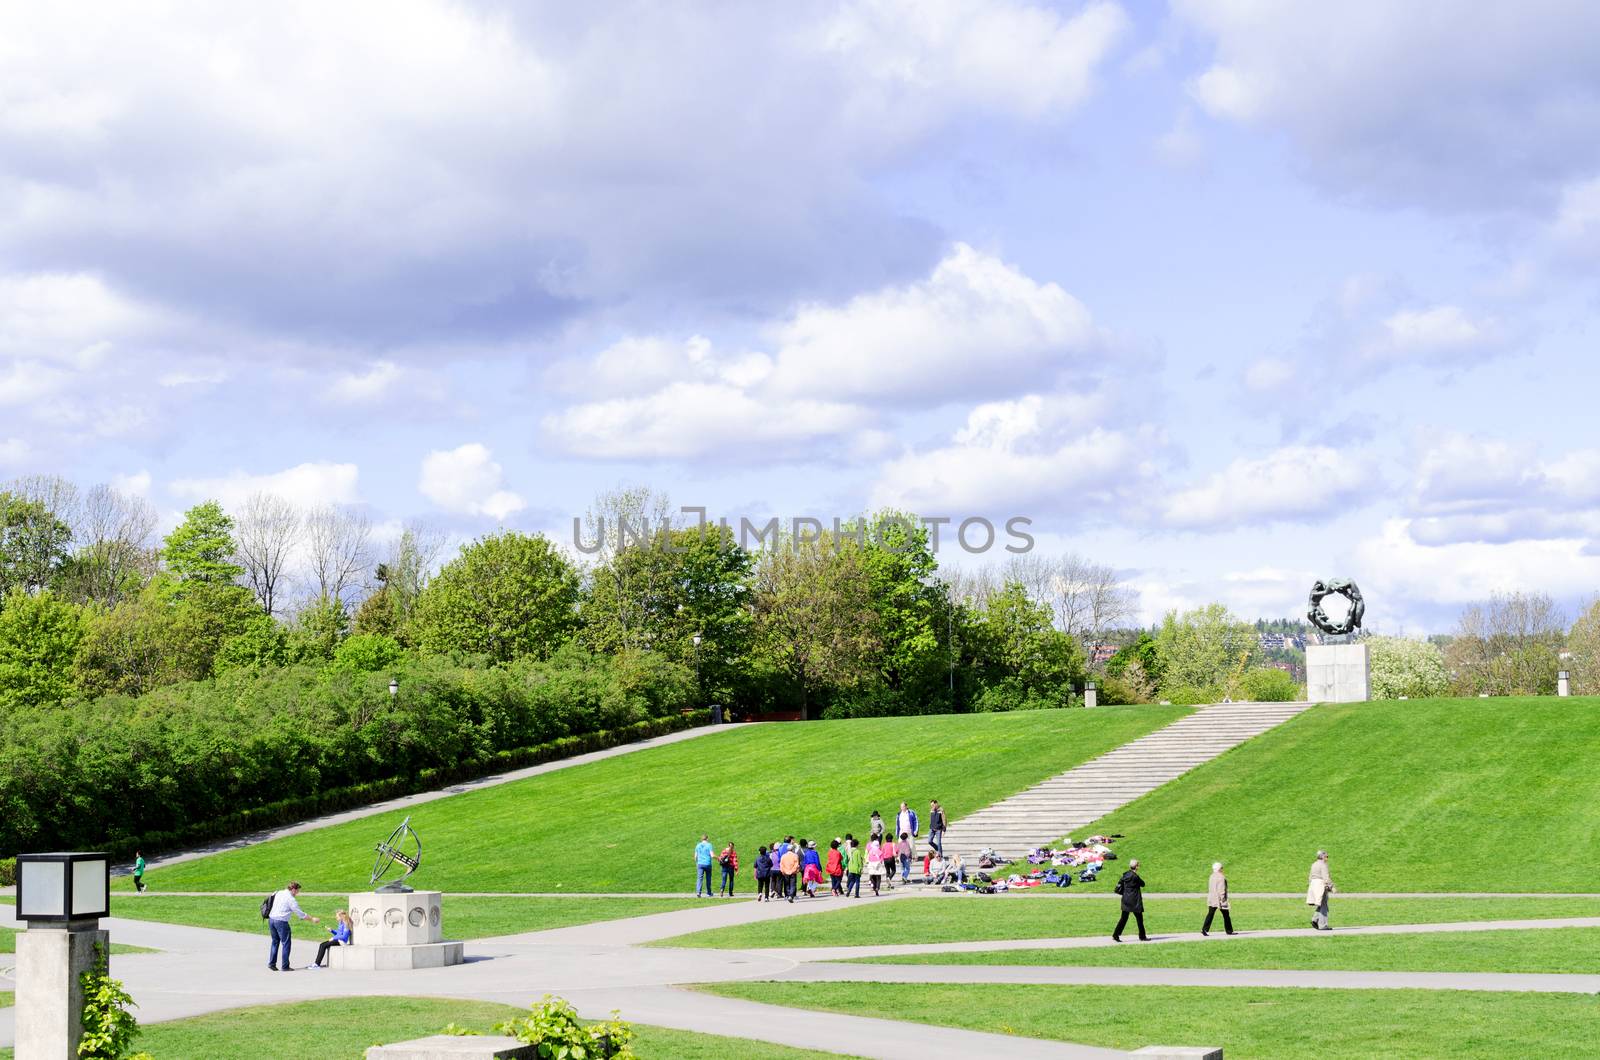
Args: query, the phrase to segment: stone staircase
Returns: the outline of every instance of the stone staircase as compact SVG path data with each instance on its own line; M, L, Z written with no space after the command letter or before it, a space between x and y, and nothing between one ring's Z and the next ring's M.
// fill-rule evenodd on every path
M1311 705L1304 703L1230 703L1209 705L1184 718L1026 790L951 823L943 839L945 851L960 853L970 866L978 852L986 847L1016 858L1029 849L1054 842L1240 744L1292 718Z

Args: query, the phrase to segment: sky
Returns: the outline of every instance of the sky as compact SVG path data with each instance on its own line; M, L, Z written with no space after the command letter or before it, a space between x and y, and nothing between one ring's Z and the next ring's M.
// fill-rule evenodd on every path
M382 530L425 519L463 540L506 527L572 540L572 521L599 491L642 483L730 521L846 517L883 506L1003 527L992 550L969 554L945 531L941 564L1003 563L1006 519L1025 518L1036 549L1111 564L1138 590L1144 620L1218 599L1246 618L1301 615L1314 578L1355 578L1380 633L1445 632L1464 604L1513 589L1549 592L1573 611L1600 590L1600 446L1591 409L1600 381L1600 6L1578 0L1377 2L890 0L790 4L528 3L30 4L0 0L0 478L39 471L146 495L169 525L200 499L236 505L256 491L365 511Z

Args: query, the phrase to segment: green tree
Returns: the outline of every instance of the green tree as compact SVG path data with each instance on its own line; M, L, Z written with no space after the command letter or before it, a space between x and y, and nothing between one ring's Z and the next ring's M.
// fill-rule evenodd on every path
M72 533L70 527L42 503L11 492L0 492L0 602L14 590L32 594L49 586L68 557Z
M189 583L181 596L170 604L163 629L164 652L181 679L202 680L212 676L218 655L229 640L245 632L262 612L249 589L227 582L196 581Z
M413 623L417 643L429 651L485 655L497 661L507 661L524 656L547 658L575 629L579 584L577 573L566 559L543 535L530 536L513 531L488 536L464 547L458 557L443 568L418 597Z
M349 634L350 628L349 616L342 605L331 597L323 596L306 605L297 615L289 640L289 651L292 661L324 664L332 661L339 646Z
M1259 641L1253 626L1239 620L1222 604L1214 603L1179 615L1175 610L1167 613L1155 638L1156 649L1162 674L1161 689L1164 696L1176 702L1196 702L1214 699L1230 694L1255 656Z
M1600 599L1595 599L1573 624L1567 639L1568 649L1571 654L1570 670L1571 692L1576 695L1591 695L1600 694Z
M867 572L880 647L877 656L880 681L885 691L903 701L895 712L905 712L909 706L943 703L949 698L945 685L949 662L947 596L944 587L936 580L937 560L931 548L928 530L913 514L886 509L863 521L866 542L861 550L862 565Z
M290 659L288 632L281 623L265 612L260 612L250 618L242 630L222 643L214 662L215 672L222 673L242 669L258 670L285 665Z
M232 561L237 548L232 536L234 523L217 502L208 500L188 510L182 523L165 538L161 557L172 580L169 584L175 595L181 595L190 584L230 584L243 574L243 569Z
M1031 599L1021 583L1010 582L987 598L980 633L986 646L984 677L985 688L974 708L978 710L1001 710L1022 707L1064 707L1073 703L1073 690L1084 675L1083 657L1076 638L1054 628L1050 606Z
M19 590L13 592L0 612L0 712L9 712L18 708L54 706L65 700L72 690L73 661L84 635L83 615L77 606L46 591L29 596Z
M174 661L168 654L171 608L155 589L147 589L143 594L104 610L90 610L86 622L86 629L73 664L73 682L86 696L93 697L115 693L136 696L179 679Z
M808 717L830 693L858 689L875 678L879 615L873 605L871 578L863 563L862 549L848 538L835 539L826 534L816 542L779 541L757 557L754 576L754 638L759 665L787 680L789 694Z

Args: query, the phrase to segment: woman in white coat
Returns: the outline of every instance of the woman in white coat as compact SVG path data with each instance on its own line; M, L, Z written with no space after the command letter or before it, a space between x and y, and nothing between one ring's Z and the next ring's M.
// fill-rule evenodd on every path
M1317 930L1329 930L1329 897L1334 891L1328 868L1328 856L1326 850L1319 850L1310 870L1306 903L1315 909L1312 920L1312 927Z

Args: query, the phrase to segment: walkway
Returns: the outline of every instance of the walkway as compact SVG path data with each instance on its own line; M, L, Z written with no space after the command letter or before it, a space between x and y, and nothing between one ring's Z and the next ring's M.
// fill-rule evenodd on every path
M984 847L1017 857L1028 849L1052 843L1308 709L1309 703L1229 703L1207 706L1171 724L952 823L944 838L944 848L961 854L971 862Z
M289 826L261 831L149 860L146 868L152 873L162 868L224 851L238 849L266 841L302 833L383 813L407 811L419 805L451 796L522 780L643 750L667 745L741 727L746 723L703 726L534 766L466 781L441 789L413 794L311 819ZM132 871L129 866L114 869L113 875L125 875Z

